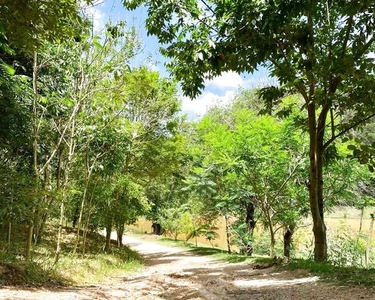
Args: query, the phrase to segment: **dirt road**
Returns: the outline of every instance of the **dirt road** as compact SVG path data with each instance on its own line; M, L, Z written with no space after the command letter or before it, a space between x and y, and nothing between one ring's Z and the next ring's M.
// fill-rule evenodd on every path
M161 245L153 241L153 237L130 237L126 236L124 240L126 244L143 255L145 262L145 267L138 273L114 279L114 283L110 285L102 285L49 290L45 289L32 289L6 288L0 289L0 299L25 299L32 300L36 299L55 300L117 299L142 300L159 300L163 299L174 300L180 299L205 300L252 300L282 300L286 299L295 300L300 300L326 299L330 300L375 299L375 290L371 288L357 287L344 287L320 282L318 277L312 276L305 271L280 271L273 267L265 268L244 263L228 263L216 260L206 256L198 256L179 248Z

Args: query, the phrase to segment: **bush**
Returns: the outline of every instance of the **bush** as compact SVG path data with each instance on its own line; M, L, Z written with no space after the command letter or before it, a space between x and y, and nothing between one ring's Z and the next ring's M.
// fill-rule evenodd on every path
M344 225L342 224L339 229L335 230L332 236L328 236L329 257L330 261L334 266L343 267L364 267L364 256L366 249L366 240L367 236L362 233L357 233L349 229Z

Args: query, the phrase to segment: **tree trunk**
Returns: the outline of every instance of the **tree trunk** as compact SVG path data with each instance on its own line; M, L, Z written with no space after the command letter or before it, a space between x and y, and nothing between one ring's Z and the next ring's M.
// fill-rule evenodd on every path
M54 264L57 264L58 261L60 256L61 248L62 231L64 216L65 211L64 194L60 206L60 213L58 229L57 242L55 254L55 259Z
M112 224L109 224L106 228L106 241L104 251L107 253L109 253L110 249L111 235L112 228Z
M42 217L40 221L39 220L38 228L33 230L35 234L34 236L35 240L34 241L35 244L40 244L42 240L46 224L49 216L49 212L51 209L52 205L54 201L53 198L49 201L49 202L47 209L42 215ZM36 227L35 225L34 227Z
M164 231L159 223L155 222L153 222L152 227L154 236L155 235L162 235Z
M116 228L117 232L117 239L118 247L122 247L123 245L123 240L124 228L124 224L117 224Z
M288 227L284 234L284 257L286 257L289 262L290 259L291 246L292 242L292 237L294 233L294 226L289 226L291 227Z
M251 256L252 255L254 251L253 244L253 235L256 224L255 215L255 207L254 203L251 201L247 203L246 204L246 219L247 229L247 233L251 239L247 239L247 244L244 252L245 252L246 255ZM254 200L254 197L249 198Z
M80 232L81 230L83 213L85 206L87 196L88 188L91 177L91 173L92 169L90 167L86 176L86 181L84 189L81 203L79 213L77 228L77 232L75 245L74 247L73 254L74 256L76 252L80 241Z
M57 242L55 260L55 264L58 262L61 250L61 246L62 230L65 212L65 203L67 196L67 188L69 180L70 164L72 160L74 153L75 148L74 143L75 122L73 119L72 123L70 135L70 141L68 149L68 155L65 166L64 175L64 180L60 188L61 176L62 150L60 151L58 159L57 182L57 189L60 190L61 188L61 194L60 213L58 229Z
M271 223L269 227L270 231L270 257L273 258L275 257L275 242L276 244L275 237L275 233L273 229L273 225Z
M42 210L43 211L39 211L38 216L36 219L37 221L34 222L34 243L36 244L40 244L42 240L46 223L49 216L49 213L51 210L52 205L56 198L48 195L47 195L43 197ZM51 171L51 167L48 163L44 169L43 189L52 192L52 184Z
M226 233L226 237L227 245L228 253L231 254L230 238L229 228L228 219L227 215L224 216L225 222Z
M88 234L89 228L90 220L92 212L91 206L91 202L90 200L90 205L87 217L85 224L83 228L83 234L82 249L82 253L85 254L86 246L87 236L87 232Z
M10 221L8 223L8 227L7 244L7 250L9 250L11 245L12 228L12 217L10 219ZM12 213L13 201L13 191L12 189L11 202L10 209L10 213L11 217L13 215Z
M247 231L250 235L252 238L256 224L256 220L254 219L255 211L255 207L253 202L250 202L246 204L246 217Z
M359 229L359 233L363 232L362 231L363 223L364 211L364 207L361 207L360 222Z
M78 220L79 214L79 205L77 205L75 209L74 213L72 217L72 227L75 228L76 228Z
M64 186L62 189L62 196L60 206L60 213L57 238L57 243L56 247L54 264L57 264L60 255L61 249L62 226L63 225L64 213L65 209L64 204L64 197L65 195L64 190ZM60 191L61 187L61 169L62 155L62 151L59 151L58 158L58 162L56 176L56 187L57 191ZM65 173L65 178L67 178L67 176Z
M368 268L369 268L370 253L371 247L371 243L373 231L374 221L375 217L375 213L371 213L373 214L370 214L371 218L369 230L367 241L366 251L365 256L365 267Z
M37 88L38 64L37 54L38 53L34 52L33 67L33 77L32 81L33 87L33 136L32 143L33 161L33 165L35 180L35 185L36 195L38 195L39 185L39 181L38 158L38 141L37 137L38 133L37 110L38 91ZM31 253L33 234L34 230L33 217L34 217L32 212L36 213L35 212L34 207L30 208L31 213L28 217L28 233L26 243L26 253L25 255L26 261L30 261L31 257Z
M270 234L270 257L273 258L275 257L275 250L274 252L275 244L275 232L274 230L272 217L270 209L268 202L268 198L266 194L264 197L264 200L262 206L262 210L265 216L266 216Z
M8 243L8 248L10 247L11 243L12 226L12 222L9 222L8 225L8 232L7 241L8 239L7 245Z
M323 182L323 153L324 155L323 142L325 120L324 116L320 116L318 129L316 126L315 106L312 101L308 104L309 122L310 146L309 156L310 160L310 171L309 192L310 208L313 221L314 245L314 257L315 261L327 261L327 251L326 228L324 221Z
M25 258L28 263L31 259L31 252L33 236L34 228L33 223L30 219L29 223L30 221L28 228L28 233L26 247L26 251Z

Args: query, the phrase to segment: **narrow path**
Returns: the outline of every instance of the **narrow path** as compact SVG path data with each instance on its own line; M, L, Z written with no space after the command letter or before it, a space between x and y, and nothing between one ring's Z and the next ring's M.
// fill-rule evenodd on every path
M280 271L273 267L264 268L260 265L251 265L244 263L228 263L216 260L206 256L195 255L183 249L157 244L152 236L136 237L125 236L124 241L128 246L142 254L145 260L145 267L135 274L117 278L113 284L71 289L56 290L4 288L0 290L0 299L12 299L81 300L92 299L169 300L199 300L285 300L283 299L298 300L326 299L330 300L375 299L374 289L359 287L340 287L335 285L319 282L317 277L311 276L305 271Z

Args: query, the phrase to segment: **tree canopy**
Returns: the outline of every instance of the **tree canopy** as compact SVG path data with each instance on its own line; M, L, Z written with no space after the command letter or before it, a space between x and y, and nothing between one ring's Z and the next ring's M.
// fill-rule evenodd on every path
M260 67L267 67L271 76L277 77L279 85L266 87L260 91L269 112L285 95L297 93L305 100L300 108L307 111L305 128L310 134L310 152L309 199L311 211L314 221L315 247L315 259L320 260L327 260L326 230L324 220L323 177L323 158L325 152L337 138L375 116L374 83L374 61L373 57L375 20L374 13L375 1L320 1L312 0L290 1L206 1L192 0L173 2L130 0L124 2L125 6L132 9L140 5L145 5L148 10L148 18L146 24L149 34L156 35L161 43L165 45L162 51L164 55L170 58L169 69L181 83L182 89L186 95L194 97L201 92L205 81L226 71L245 72L252 72Z

